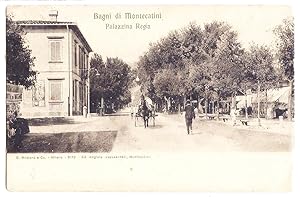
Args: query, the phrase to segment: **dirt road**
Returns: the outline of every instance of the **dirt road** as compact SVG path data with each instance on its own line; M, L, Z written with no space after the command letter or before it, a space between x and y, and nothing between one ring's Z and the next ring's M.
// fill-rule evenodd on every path
M192 136L187 134L184 121L182 116L178 115L166 115L160 114L156 119L156 125L152 127L151 120L149 127L145 129L142 124L142 120L138 120L138 124L136 128L134 125L134 120L132 120L128 117L115 117L114 121L120 126L118 134L112 151L156 151L160 152L197 151L251 151L272 152L291 151L291 135L251 130L247 130L247 127L243 128L239 127L237 128L230 125L223 124L222 122L197 119L194 121L193 132Z
M30 126L31 131L24 141L25 152L126 152L175 152L230 152L234 151L255 152L285 152L291 150L292 142L292 136L286 132L266 132L260 128L256 129L248 126L241 126L235 127L217 120L204 120L197 117L193 124L193 135L187 135L183 116L159 114L156 120L156 125L152 126L152 121L150 118L149 127L145 129L143 125L143 121L139 119L135 127L135 120L126 113L120 113L110 116L85 118L75 118L75 121L69 121L65 123Z

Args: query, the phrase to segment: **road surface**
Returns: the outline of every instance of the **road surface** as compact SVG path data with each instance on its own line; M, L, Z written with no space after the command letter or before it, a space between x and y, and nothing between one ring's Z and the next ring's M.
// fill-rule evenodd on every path
M187 135L183 116L177 115L168 115L160 114L156 119L156 125L152 126L151 120L148 128L144 129L142 120L138 120L137 128L134 125L134 120L127 116L114 117L110 118L114 125L119 125L119 131L112 151L161 151L165 152L192 151L259 151L263 152L284 151L291 151L291 135L268 132L251 130L247 130L247 126L243 127L234 127L219 121L198 119L194 120L192 135Z
M275 152L290 151L292 147L292 133L289 129L281 128L282 131L273 132L274 129L269 130L248 126L233 126L227 123L221 121L211 120L205 120L200 118L196 118L193 123L193 135L187 135L184 119L183 115L174 115L158 114L155 127L150 120L148 128L144 128L143 121L139 119L136 127L133 119L126 113L121 113L111 116L86 118L75 118L75 123L59 124L53 124L41 126L30 126L31 136L37 133L52 134L72 132L77 135L72 135L71 142L82 142L82 140L75 138L83 138L81 132L86 132L90 133L88 137L93 138L93 133L106 132L115 132L117 133L112 145L111 152L133 152L137 151L154 152L177 152L182 151L186 152L201 151L244 151ZM92 143L87 145L92 147L102 140L100 139L93 139L89 141L87 138L84 143ZM96 149L90 152L97 152ZM71 152L76 152L76 150L71 150ZM46 135L45 140L48 138Z

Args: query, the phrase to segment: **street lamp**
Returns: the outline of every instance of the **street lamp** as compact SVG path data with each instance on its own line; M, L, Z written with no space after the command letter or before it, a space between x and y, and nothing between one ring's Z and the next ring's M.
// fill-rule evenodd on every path
M83 83L83 94L85 98L84 107L88 109L86 109L87 111L88 116L90 113L90 73L92 70L96 71L96 75L94 76L100 76L100 75L99 71L95 68L89 68L91 69L83 68L85 69L80 69L78 70L83 71L80 75L81 79L82 77ZM89 86L87 87L86 88L86 83ZM86 82L87 79L87 83Z

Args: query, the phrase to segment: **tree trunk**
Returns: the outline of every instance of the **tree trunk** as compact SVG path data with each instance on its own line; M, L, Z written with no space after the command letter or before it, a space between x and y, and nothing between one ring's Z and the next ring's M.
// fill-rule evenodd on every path
M214 101L212 103L212 114L215 114L215 110Z
M235 110L236 108L236 94L235 91L232 95L232 100L231 109Z
M258 115L257 113L258 121L258 126L261 126L260 119L260 84L258 81L257 99L258 106L257 109L258 113L257 111Z
M216 109L217 119L219 122L219 97L216 102L216 106L217 108Z
M207 120L207 113L208 103L208 99L206 97L205 102L205 117Z
M230 107L231 109L230 103L227 102L226 105L227 109L226 107L227 113L228 114L230 114Z
M104 103L104 99L105 98L101 97L101 102L100 100L101 106L101 110L103 111L100 111L100 114L103 115L105 111Z
M248 111L247 108L248 110L247 101L247 90L245 90L245 118L248 119Z
M288 102L288 121L292 121L292 104L293 100L292 98L293 82L295 81L291 80L289 82L289 87Z
M170 102L170 97L168 97L167 102L167 109L168 113L170 110L170 106L171 100Z
M168 99L165 95L164 98L164 102L165 108L165 112L168 112L169 110L169 97Z
M266 98L265 103L265 119L268 119L268 100L267 95L268 97L267 90L266 88L265 93Z

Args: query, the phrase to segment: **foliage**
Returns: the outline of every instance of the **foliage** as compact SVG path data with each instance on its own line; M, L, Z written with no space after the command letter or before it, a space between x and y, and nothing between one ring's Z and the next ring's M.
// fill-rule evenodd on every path
M25 41L23 37L25 33L22 28L14 22L10 16L7 16L6 19L6 71L7 73L6 82L11 83L17 85L21 85L27 88L34 85L36 80L36 76L37 72L32 70L34 66L34 57L31 57L31 50L25 45Z
M166 97L175 99L179 102L185 99L176 99L193 96L193 99L198 98L204 98L216 101L223 97L235 96L237 92L246 92L247 88L256 89L259 81L260 87L262 90L276 87L282 79L280 70L275 67L275 58L269 47L252 44L248 50L244 49L238 39L238 33L229 25L223 22L213 21L202 26L192 23L182 29L173 31L156 43L151 43L148 51L141 56L138 65L138 74L141 81L142 91L149 96L156 97L158 101ZM285 25L278 26L275 31L280 38L281 42L279 42L280 49L278 54L279 60L284 66L284 73L289 78L293 77L293 25L290 21L285 21Z
M269 89L276 86L279 79L279 74L276 70L273 64L274 64L274 58L272 54L270 49L266 46L251 45L249 50L245 54L245 81L252 82L252 87L255 88L257 84L258 83L259 83L262 89Z
M205 24L203 30L199 25L192 23L179 31L173 31L156 43L150 45L149 49L140 59L138 63L138 70L139 76L142 80L142 90L149 94L155 92L157 97L184 97L194 95L202 96L203 97L208 95L209 98L213 99L228 95L239 89L239 84L242 79L241 72L242 58L244 51L237 39L237 34L228 24L221 22L214 22L209 24Z
M285 19L281 25L277 26L274 30L274 32L278 39L277 40L277 49L278 47L277 56L280 64L282 65L284 73L287 79L291 80L294 79L294 28L294 24L292 19Z
M281 63L282 70L284 74L285 79L289 80L289 84L290 88L288 103L288 120L292 120L293 103L294 91L294 26L293 19L285 19L281 25L277 26L274 30L274 32L278 39L277 42L277 49L278 47L277 55L280 65Z
M91 102L95 103L99 103L102 96L107 104L112 104L113 102L115 106L122 106L128 104L130 101L130 95L129 88L132 81L132 77L130 74L130 69L128 65L122 60L118 58L107 58L106 62L104 63L101 56L96 53L91 59L91 72L90 77L91 83L90 81L91 87ZM100 75L101 76L97 76L95 71L93 72L94 69L97 69Z

